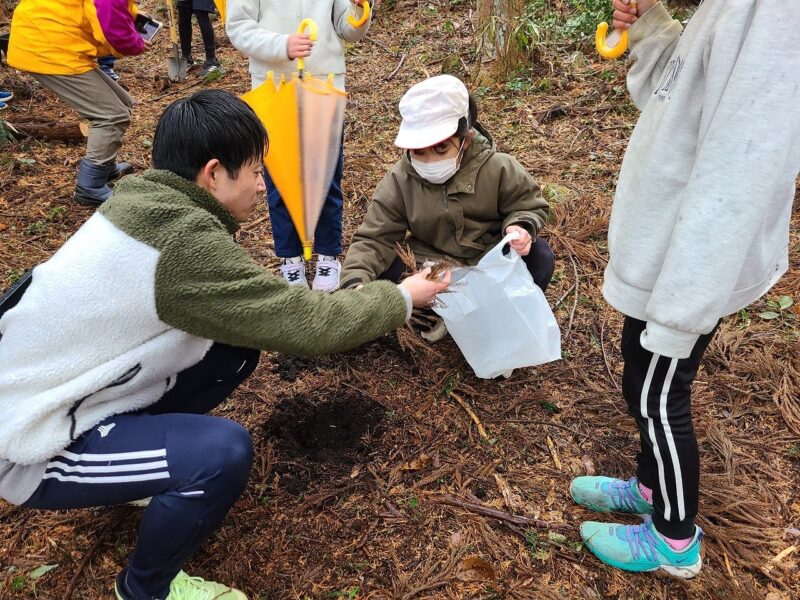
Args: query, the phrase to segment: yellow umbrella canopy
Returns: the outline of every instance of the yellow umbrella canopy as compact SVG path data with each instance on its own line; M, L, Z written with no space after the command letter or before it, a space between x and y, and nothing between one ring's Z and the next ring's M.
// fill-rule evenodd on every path
M266 81L260 86L242 96L264 123L269 137L269 149L265 156L265 165L289 212L304 248L304 257L310 260L314 234L336 168L341 142L347 94L333 85L333 74L324 80L303 73L302 61L298 61L299 74L286 80L283 76L277 83L272 72L268 73ZM301 24L300 31L309 27L314 40L317 26L307 19Z
M226 20L226 0L214 0L214 3L220 15L221 20L224 27ZM166 1L172 1L168 0Z

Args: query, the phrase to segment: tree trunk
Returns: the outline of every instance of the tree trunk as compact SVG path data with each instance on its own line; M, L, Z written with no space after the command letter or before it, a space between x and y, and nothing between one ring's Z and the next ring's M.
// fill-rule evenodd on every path
M67 122L63 123L59 122L39 120L12 121L8 121L7 124L11 130L12 134L18 134L24 137L30 137L38 139L45 139L72 142L83 142L88 135L89 128L88 124L77 122Z
M494 61L500 72L506 74L519 66L525 57L527 48L521 48L514 35L525 6L524 0L477 0L477 13L480 35L478 43L483 62Z

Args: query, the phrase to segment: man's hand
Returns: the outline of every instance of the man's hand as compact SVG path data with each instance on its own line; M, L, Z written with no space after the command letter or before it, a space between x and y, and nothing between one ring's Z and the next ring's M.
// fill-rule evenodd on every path
M309 34L303 33L294 33L289 35L287 42L287 57L292 60L299 58L304 58L309 56L313 47L313 42L311 39Z
M447 271L442 279L433 281L427 279L427 275L432 271L429 267L420 272L408 277L399 284L409 293L412 299L413 306L419 308L430 306L433 302L437 294L445 291L450 284L451 271Z
M612 29L628 29L637 19L651 8L658 3L658 0L639 0L637 9L630 7L631 0L613 0L612 5L614 9L612 24Z
M528 231L521 227L516 225L509 225L505 230L506 234L517 232L520 234L518 238L510 242L510 246L519 253L520 256L526 256L529 254L533 241L531 236Z

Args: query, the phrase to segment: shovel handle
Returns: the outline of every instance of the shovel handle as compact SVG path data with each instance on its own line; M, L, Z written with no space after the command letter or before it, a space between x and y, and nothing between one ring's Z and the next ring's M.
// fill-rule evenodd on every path
M352 27L357 28L361 27L369 20L371 12L371 8L369 2L365 0L362 7L362 15L358 20L352 15L348 16L348 22Z
M172 44L178 44L178 38L176 28L175 17L173 0L166 0L166 4L168 13L169 21L169 31L170 39Z
M308 33L312 41L317 41L318 37L318 30L317 25L314 20L307 18L300 23L297 32L300 33ZM302 73L305 69L304 60L303 58L298 58L297 63L298 70Z
M628 29L615 30L614 33L620 35L618 40L614 45L609 45L606 35L610 26L605 22L601 22L597 27L595 39L595 43L598 54L604 59L611 60L618 58L627 50L628 44ZM636 12L637 6L637 1L631 1L629 5Z

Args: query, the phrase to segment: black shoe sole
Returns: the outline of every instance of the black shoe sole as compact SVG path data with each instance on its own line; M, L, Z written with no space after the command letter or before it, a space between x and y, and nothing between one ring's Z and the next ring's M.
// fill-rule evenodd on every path
M100 207L106 200L99 200L95 198L89 196L85 196L78 193L75 193L73 197L73 201L77 203L86 206Z

